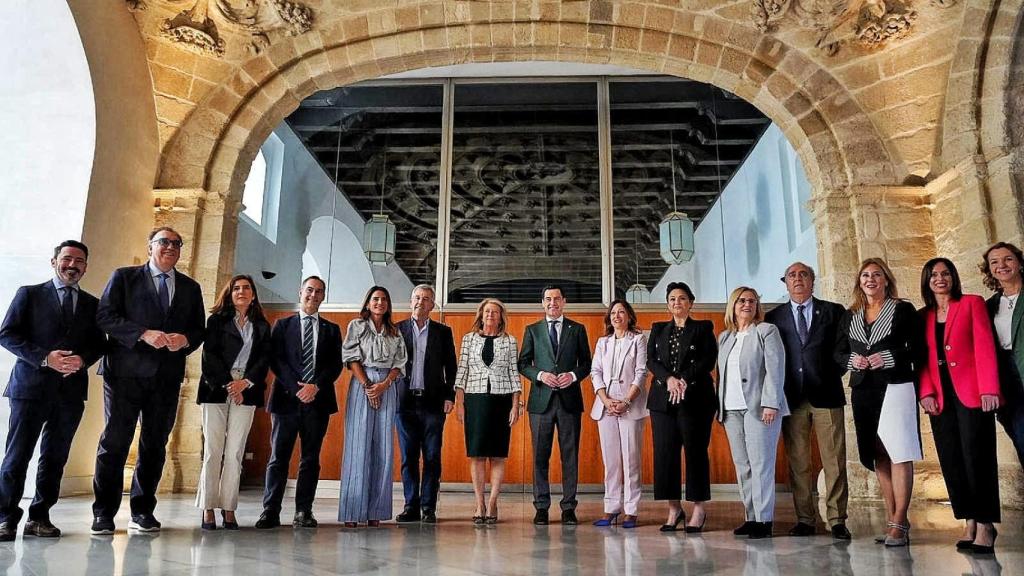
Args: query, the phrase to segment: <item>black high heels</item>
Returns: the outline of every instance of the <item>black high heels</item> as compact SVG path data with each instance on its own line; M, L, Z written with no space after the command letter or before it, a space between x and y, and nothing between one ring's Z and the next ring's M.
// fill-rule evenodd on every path
M685 510L680 509L674 521L670 524L666 524L662 525L659 529L660 532L672 532L677 531L679 523L685 521L686 517Z

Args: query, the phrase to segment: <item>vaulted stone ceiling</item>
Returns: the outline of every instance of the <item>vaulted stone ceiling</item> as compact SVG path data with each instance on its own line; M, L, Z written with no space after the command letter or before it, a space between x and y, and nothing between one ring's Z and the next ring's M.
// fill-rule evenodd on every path
M475 301L485 295L499 294L509 301L534 301L539 286L556 279L566 284L575 301L601 301L601 237L596 83L529 84L525 83L456 85L453 130L449 301ZM627 80L610 84L610 114L616 281L619 291L637 280L654 287L667 268L658 252L658 224L665 215L677 208L699 224L770 122L753 106L720 89L680 78L660 81ZM328 175L364 218L383 210L398 226L397 261L414 282L432 282L435 277L442 132L440 86L409 85L403 88L355 86L322 91L305 100L287 121Z

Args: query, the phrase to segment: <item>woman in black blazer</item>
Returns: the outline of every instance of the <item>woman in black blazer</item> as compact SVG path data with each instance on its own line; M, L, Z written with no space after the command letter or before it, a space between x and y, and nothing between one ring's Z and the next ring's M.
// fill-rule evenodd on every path
M912 303L899 299L895 278L885 261L870 257L862 262L853 291L853 304L841 321L837 333L835 360L850 371L851 401L860 460L863 465L876 473L888 515L887 533L875 540L888 546L905 546L909 541L910 526L907 517L913 486L913 462L922 459L922 454L916 384L926 356L923 322Z
M654 446L654 499L668 501L668 518L661 531L675 531L686 516L681 504L680 450L685 449L686 477L686 499L694 503L690 521L685 528L686 532L700 532L706 520L705 502L710 500L710 465L708 455L712 424L718 403L711 374L717 359L717 345L712 321L690 319L689 314L694 302L694 294L686 283L674 282L667 286L667 304L673 320L653 324L648 342L647 367L653 375L647 405L651 415Z
M249 275L236 275L222 290L207 322L207 329L202 358L202 373L196 401L202 405L202 423L204 442L204 454L196 504L203 511L202 528L208 530L216 529L215 508L221 508L224 529L238 529L238 524L234 512L237 506L241 466L246 441L256 407L263 405L265 386L271 351L271 330L259 302L255 283Z

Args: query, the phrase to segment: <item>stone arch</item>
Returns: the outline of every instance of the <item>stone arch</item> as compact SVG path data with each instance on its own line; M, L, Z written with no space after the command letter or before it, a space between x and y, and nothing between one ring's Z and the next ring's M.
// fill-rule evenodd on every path
M614 16L597 14L594 2L590 14L538 22L527 18L502 21L474 21L471 16L452 22L436 22L427 17L431 5L421 6L418 17L405 26L396 18L396 28L374 36L364 15L327 23L316 37L307 35L283 39L264 53L245 62L200 104L165 148L157 187L202 189L224 197L228 209L236 204L251 161L263 140L304 98L319 90L413 69L470 62L553 60L621 65L708 82L732 92L754 104L779 125L800 156L814 188L819 194L855 185L889 185L898 177L886 146L859 105L831 73L780 40L728 20L670 9L640 6L640 17L627 10L615 10Z

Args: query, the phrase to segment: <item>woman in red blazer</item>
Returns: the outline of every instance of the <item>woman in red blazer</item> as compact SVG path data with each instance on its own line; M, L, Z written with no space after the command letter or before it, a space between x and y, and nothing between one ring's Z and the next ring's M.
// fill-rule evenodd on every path
M935 258L925 263L921 278L921 293L926 306L920 310L926 325L925 332L928 348L927 361L920 374L919 398L922 408L929 414L940 463L955 517L966 520L963 538L955 545L959 549L967 549L977 554L992 553L997 533L993 523L1000 521L1000 508L996 453L994 412L1001 402L995 344L984 300L977 295L963 295L959 276L953 263L945 258Z

